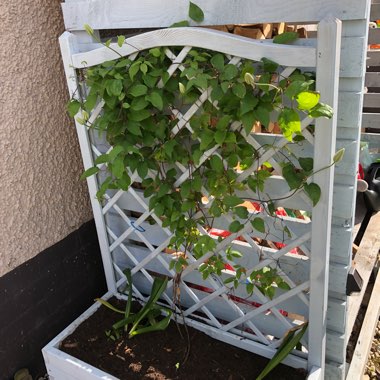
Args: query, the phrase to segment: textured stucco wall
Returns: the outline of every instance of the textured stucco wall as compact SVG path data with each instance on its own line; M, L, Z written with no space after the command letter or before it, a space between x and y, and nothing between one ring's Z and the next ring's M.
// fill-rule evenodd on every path
M74 128L66 114L65 107L68 97L58 45L58 37L64 29L61 15L60 0L6 1L0 0L0 205L0 276L8 272L17 266L63 238L91 217L89 202L85 183L78 180L83 166Z

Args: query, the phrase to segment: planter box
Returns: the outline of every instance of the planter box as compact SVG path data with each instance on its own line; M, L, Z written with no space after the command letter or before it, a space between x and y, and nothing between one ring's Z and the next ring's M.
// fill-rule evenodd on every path
M68 336L83 322L98 310L101 304L97 302L93 305L43 348L42 351L49 378L52 380L93 380L97 379L106 380L117 380L119 379L86 363L64 352L59 349L60 343ZM113 295L111 293L107 293L101 298L108 299Z
M95 303L43 348L42 351L49 378L53 380L118 380L120 379L107 373L60 350L60 345L68 336L72 334L77 327L90 317L101 307L101 303ZM320 378L320 368L313 368L306 380L315 380ZM114 294L108 291L102 298L106 300L110 299ZM205 330L202 332L212 336L210 333ZM117 299L121 297L116 294Z

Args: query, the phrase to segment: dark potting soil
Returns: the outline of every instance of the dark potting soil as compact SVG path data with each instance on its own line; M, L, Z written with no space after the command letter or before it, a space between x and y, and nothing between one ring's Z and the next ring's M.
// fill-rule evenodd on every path
M231 380L254 380L266 365L269 360L214 339L188 326L190 340L187 339L184 327L172 321L165 331L144 334L136 336L130 339L123 337L115 341L107 337L105 333L122 316L101 305L99 310L79 326L72 335L68 336L61 344L61 350L123 380L153 379L158 380L212 380L216 379ZM300 380L306 378L306 371L280 365L265 378L275 380ZM112 305L120 305L120 301L111 298ZM186 361L184 361L189 346L189 351ZM181 328L183 338L179 332Z

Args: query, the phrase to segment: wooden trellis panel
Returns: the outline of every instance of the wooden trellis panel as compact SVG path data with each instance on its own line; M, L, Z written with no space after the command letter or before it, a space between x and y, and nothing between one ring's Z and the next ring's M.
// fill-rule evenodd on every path
M341 62L339 72L339 88L336 148L345 147L347 154L335 171L334 182L334 196L332 212L331 248L328 310L327 317L327 348L326 355L327 363L325 377L334 379L343 378L345 362L345 349L350 332L345 331L345 322L347 311L345 288L348 270L351 264L352 227L356 189L356 170L358 159L358 146L361 120L362 92L365 64L365 55L367 36L367 24L369 13L369 0L346 0L338 2L331 0L315 2L310 0L285 2L278 0L272 0L263 6L257 0L232 2L225 0L215 0L202 1L195 1L205 12L206 17L204 23L210 25L234 23L293 22L319 22L329 14L343 21L341 48ZM75 32L78 40L70 36L67 47L72 43L70 51L79 53L93 48L94 44L83 36L83 24L88 23L95 29L133 28L150 27L165 27L176 21L187 18L188 3L184 1L167 0L159 5L152 0L131 1L113 0L68 0L63 5L66 28ZM288 276L295 278L307 278L304 260L297 260L296 270L291 271L293 257L286 253L281 259ZM95 216L101 217L103 211L92 199ZM102 250L108 250L108 240L100 237ZM109 289L116 290L111 274L108 279ZM111 263L105 262L106 273L113 273ZM90 181L89 185L92 195L97 185ZM104 230L106 226L101 220L97 227ZM84 158L86 167L92 165L88 158ZM121 195L117 203L122 205L125 200ZM316 43L309 39L307 44L315 47ZM72 76L72 70L66 66L66 73ZM86 152L86 145L81 143L82 151ZM83 140L87 137L81 131Z

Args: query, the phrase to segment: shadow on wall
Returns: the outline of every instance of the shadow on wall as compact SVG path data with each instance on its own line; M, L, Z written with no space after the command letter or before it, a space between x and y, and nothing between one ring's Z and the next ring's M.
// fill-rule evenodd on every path
M0 278L0 380L12 379L15 372L21 368L28 368L33 378L44 375L45 371L41 349L47 343L93 303L93 299L102 295L107 291L94 221L90 221L58 243L45 250L36 256Z

